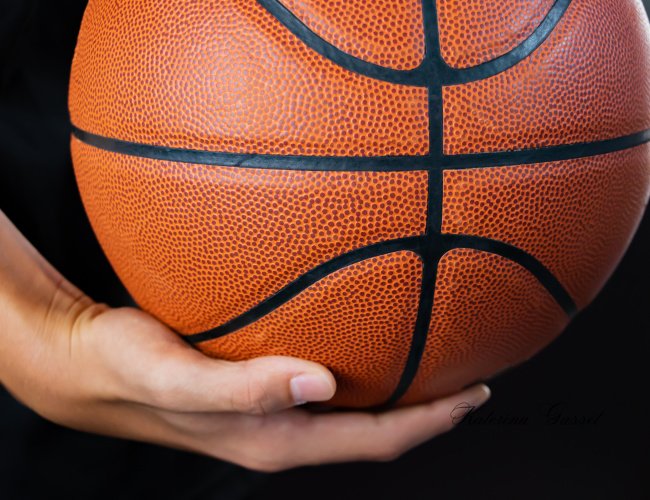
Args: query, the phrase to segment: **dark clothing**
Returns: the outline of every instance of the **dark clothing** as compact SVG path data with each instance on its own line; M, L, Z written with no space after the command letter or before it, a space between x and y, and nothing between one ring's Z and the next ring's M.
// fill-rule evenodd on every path
M133 304L110 267L91 230L78 194L69 153L69 119L67 111L67 87L72 56L85 1L0 0L0 208L47 259L71 281L96 300L115 306ZM15 500L43 498L98 499L186 498L227 500L242 498L266 477L223 462L153 446L96 436L65 429L44 420L14 400L4 389L0 389L0 498Z

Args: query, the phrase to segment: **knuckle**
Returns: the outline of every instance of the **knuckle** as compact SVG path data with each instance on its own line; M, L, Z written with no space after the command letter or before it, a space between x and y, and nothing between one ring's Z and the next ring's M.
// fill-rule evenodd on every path
M244 388L238 388L232 392L231 401L231 406L234 411L240 413L244 413L256 415L265 415L269 413L268 408L269 395L266 388L260 383L254 379L249 379Z

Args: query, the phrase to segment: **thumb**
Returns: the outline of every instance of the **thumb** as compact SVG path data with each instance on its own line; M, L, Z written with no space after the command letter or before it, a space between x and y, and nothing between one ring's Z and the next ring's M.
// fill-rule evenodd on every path
M164 376L165 382L157 387L156 392L159 396L156 400L157 406L173 411L188 412L231 412L260 415L272 413L308 402L319 401L326 401L332 398L336 389L336 382L331 372L322 365L299 358L275 356L255 358L247 361L232 362L210 358L199 352L189 349L183 352L182 360L176 359L174 369L164 371L174 376Z
M224 371L225 378L230 386L227 411L255 414L268 414L308 402L327 401L334 396L336 389L336 382L331 372L323 366L306 360L290 357L272 356L256 358L246 361L231 364L230 368Z

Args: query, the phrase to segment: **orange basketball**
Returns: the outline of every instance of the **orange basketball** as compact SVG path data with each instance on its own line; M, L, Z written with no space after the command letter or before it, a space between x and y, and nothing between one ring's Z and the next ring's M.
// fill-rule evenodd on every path
M327 365L337 377L338 391L331 404L349 407L413 404L450 393L531 357L560 333L575 313L589 304L618 264L641 218L650 193L650 26L639 0L205 0L90 0L78 39L70 87L73 161L79 186L91 223L110 261L138 304L167 324L208 355L235 361L266 355L298 356Z

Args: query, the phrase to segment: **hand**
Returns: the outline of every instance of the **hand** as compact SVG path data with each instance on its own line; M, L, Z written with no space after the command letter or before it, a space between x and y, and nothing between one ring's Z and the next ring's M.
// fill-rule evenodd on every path
M131 308L113 309L90 303L68 322L69 328L51 335L49 348L20 371L20 377L31 383L21 385L17 395L46 418L77 429L155 443L202 453L258 470L274 471L302 465L355 460L391 460L410 448L452 428L451 411L462 400L478 406L489 397L485 386L478 386L452 397L426 405L389 411L383 414L343 413L314 414L295 408L296 400L323 401L333 396L336 387L332 375L322 366L295 358L270 357L235 363L211 359L188 346L172 332L146 313ZM292 392L291 378L306 375L304 387Z
M325 367L308 361L285 357L270 357L235 363L212 359L191 348L174 333L147 313L131 308L112 309L92 301L55 272L24 240L19 246L13 239L4 258L13 256L14 266L0 266L0 276L16 286L0 287L0 312L13 321L0 331L0 379L16 397L47 419L80 430L148 442L200 453L262 471L276 471L303 465L360 460L392 460L407 450L453 427L451 412L461 401L477 407L488 399L490 390L481 385L429 404L389 411L383 414L355 413L312 413L294 406L303 401L327 401L335 392L335 379ZM7 276L20 268L23 274ZM32 273L32 279L25 278L25 273ZM20 233L9 231L14 237Z

